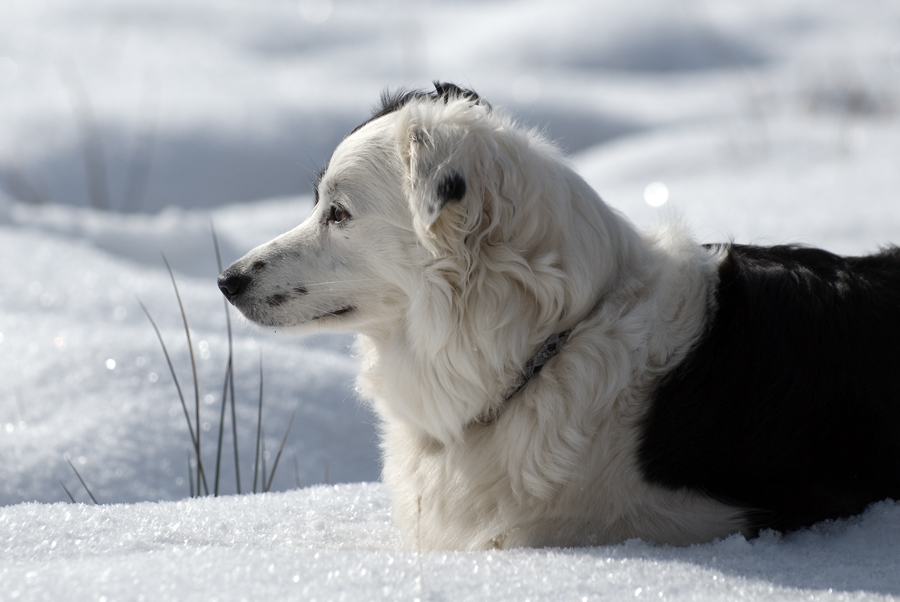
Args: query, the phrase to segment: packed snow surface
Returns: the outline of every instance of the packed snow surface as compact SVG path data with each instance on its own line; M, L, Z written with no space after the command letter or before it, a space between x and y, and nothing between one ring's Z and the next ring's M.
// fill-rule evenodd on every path
M188 499L196 473L184 411L143 303L160 328L193 419L197 399L207 486L213 489L228 346L224 303L215 286L214 225L225 264L301 221L312 207L307 185L345 133L367 117L383 87L425 87L435 78L471 86L498 107L546 133L571 155L573 165L606 200L642 228L666 219L683 219L701 242L806 243L843 253L864 253L900 238L900 4L890 0L857 3L803 0L669 2L362 0L5 0L0 6L0 573L0 600L575 600L620 599L689 600L900 599L900 504L884 501L858 517L783 536L769 532L749 542L740 536L689 548L657 547L638 541L589 549L418 553L415 542L401 542L391 520L389 496L380 484L376 417L353 393L356 365L343 334L296 339L253 329L234 316L235 419L242 496L238 494L230 410L225 415L218 498ZM279 457L270 493L252 495L261 370L263 375L263 454L268 474ZM195 394L181 313L161 254L171 264L190 328L200 387ZM75 470L101 505L93 505Z
M747 599L784 600L842 600L887 599L900 595L897 548L900 537L900 507L893 503L878 503L863 516L784 537L769 532L750 542L737 535L714 543L683 548L656 547L634 539L620 545L581 549L543 549L483 552L419 552L403 548L391 520L388 495L379 483L311 487L300 491L127 505L20 504L0 510L3 598L39 600L373 600L578 600L624 599L729 601Z

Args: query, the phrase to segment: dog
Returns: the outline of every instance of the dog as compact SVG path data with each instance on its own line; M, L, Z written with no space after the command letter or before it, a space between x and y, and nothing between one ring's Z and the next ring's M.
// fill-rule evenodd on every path
M219 275L218 286L230 302L252 323L284 332L355 331L361 366L357 389L380 416L384 482L391 495L396 520L408 544L423 549L473 549L611 544L635 537L660 544L687 545L741 533L750 538L763 529L787 531L862 512L871 502L900 497L900 249L890 246L871 256L842 257L811 247L696 243L677 220L643 233L610 207L574 172L558 149L539 134L522 128L471 90L436 81L434 90L386 93L374 115L343 139L315 183L315 208L303 224L248 253Z

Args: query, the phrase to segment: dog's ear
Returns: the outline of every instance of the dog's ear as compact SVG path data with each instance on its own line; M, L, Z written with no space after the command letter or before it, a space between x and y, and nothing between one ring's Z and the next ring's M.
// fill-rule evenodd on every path
M410 123L407 133L408 156L411 190L411 208L426 228L430 228L448 206L463 203L472 191L470 172L473 168L475 140L472 124L485 114L491 112L491 106L472 91L447 83L435 82L435 91L427 95L429 101Z
M417 129L411 134L409 160L411 191L411 208L425 226L429 229L448 205L460 203L465 199L468 189L465 165L457 160L460 156L461 133L458 128L443 125L435 128Z
M430 228L447 205L462 202L468 191L465 172L462 165L455 165L451 159L452 151L442 158L431 153L442 152L434 148L421 148L425 146L433 146L426 143L422 144L421 139L412 141L418 148L411 154L416 160L410 164L412 179L412 208L426 228Z

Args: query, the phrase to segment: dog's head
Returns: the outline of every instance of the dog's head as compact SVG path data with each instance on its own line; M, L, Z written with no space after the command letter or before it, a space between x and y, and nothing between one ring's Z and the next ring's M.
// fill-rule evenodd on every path
M249 320L264 326L293 331L355 331L375 337L390 336L399 326L418 333L424 346L441 347L453 333L461 332L475 346L479 336L525 320L539 327L506 343L523 349L595 300L599 284L611 277L613 261L602 256L604 246L616 247L605 227L607 208L567 166L554 147L532 132L523 130L472 92L449 84L436 84L433 93L411 92L384 96L381 109L344 139L315 183L316 204L310 216L296 228L248 253L219 276L219 289ZM583 258L574 258L588 239L597 255L587 267Z

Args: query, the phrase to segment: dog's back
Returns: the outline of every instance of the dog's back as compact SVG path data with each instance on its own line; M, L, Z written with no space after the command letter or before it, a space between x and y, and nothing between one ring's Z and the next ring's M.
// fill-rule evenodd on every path
M662 382L646 415L640 457L641 466L649 481L675 489L687 487L748 510L751 526L790 530L822 520L853 515L875 501L900 496L900 248L889 248L873 256L843 258L818 249L785 246L763 247L731 245L720 267L715 314L705 334L683 363Z

